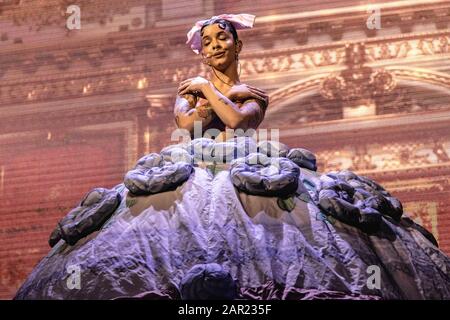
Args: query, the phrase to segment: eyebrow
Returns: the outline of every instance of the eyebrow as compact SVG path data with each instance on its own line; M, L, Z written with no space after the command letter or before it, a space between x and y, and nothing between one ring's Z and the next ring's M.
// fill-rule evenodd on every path
M216 36L222 35L220 34L225 34L226 36L226 32L223 30L222 30L218 32L217 31ZM207 38L210 38L210 36L208 35L206 35L202 37L202 41L203 40Z

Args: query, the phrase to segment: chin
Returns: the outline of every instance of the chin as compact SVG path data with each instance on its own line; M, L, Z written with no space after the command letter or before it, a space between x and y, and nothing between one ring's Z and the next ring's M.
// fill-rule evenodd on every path
M212 64L213 67L217 70L223 72L229 68L231 64L231 62L226 61L224 62L219 62L215 64Z
M221 72L225 72L229 66L230 65L225 65L222 64L214 66L215 69Z

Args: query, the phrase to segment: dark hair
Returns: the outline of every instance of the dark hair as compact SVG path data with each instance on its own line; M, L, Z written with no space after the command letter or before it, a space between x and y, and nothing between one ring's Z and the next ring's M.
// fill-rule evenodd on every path
M205 22L201 28L200 33L202 36L203 34L203 29L208 26L214 24L218 24L220 28L224 30L228 30L233 35L234 41L236 44L238 41L238 35L236 30L234 26L230 21L223 19L211 19L206 22Z

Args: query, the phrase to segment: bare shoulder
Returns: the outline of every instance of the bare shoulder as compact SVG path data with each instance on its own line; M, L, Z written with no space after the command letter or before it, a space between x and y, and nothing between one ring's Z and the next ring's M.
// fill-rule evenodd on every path
M254 109L260 111L264 114L268 106L268 101L266 100L255 98L249 98L242 102L241 107L241 108L245 107L245 109Z
M183 95L177 95L176 99L176 103L182 103L185 101L187 101L191 107L194 107L197 102L198 98L194 95L190 94L185 94Z
M259 98L255 97L249 97L243 101L242 102L243 105L247 105L251 104L252 106L256 102L257 104L262 110L265 113L269 103L269 97L266 92L265 89L259 88L251 85L245 84L240 84L246 86L252 89L252 91L258 93Z
M175 104L174 113L182 112L186 112L191 109L195 108L197 101L198 100L196 96L190 94L186 94L181 96L177 94Z
M248 127L256 129L263 120L265 115L265 108L266 108L263 103L258 99L248 99L241 105L240 109L245 115L248 121Z

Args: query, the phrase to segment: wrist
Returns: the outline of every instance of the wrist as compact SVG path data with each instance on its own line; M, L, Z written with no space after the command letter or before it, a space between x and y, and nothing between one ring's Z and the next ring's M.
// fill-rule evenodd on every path
M206 119L212 115L212 109L208 107L204 106L200 106L196 108L197 112L197 115L202 118Z
M208 79L208 81L203 83L201 86L201 90L204 94L209 88L209 90L212 89L212 84Z

